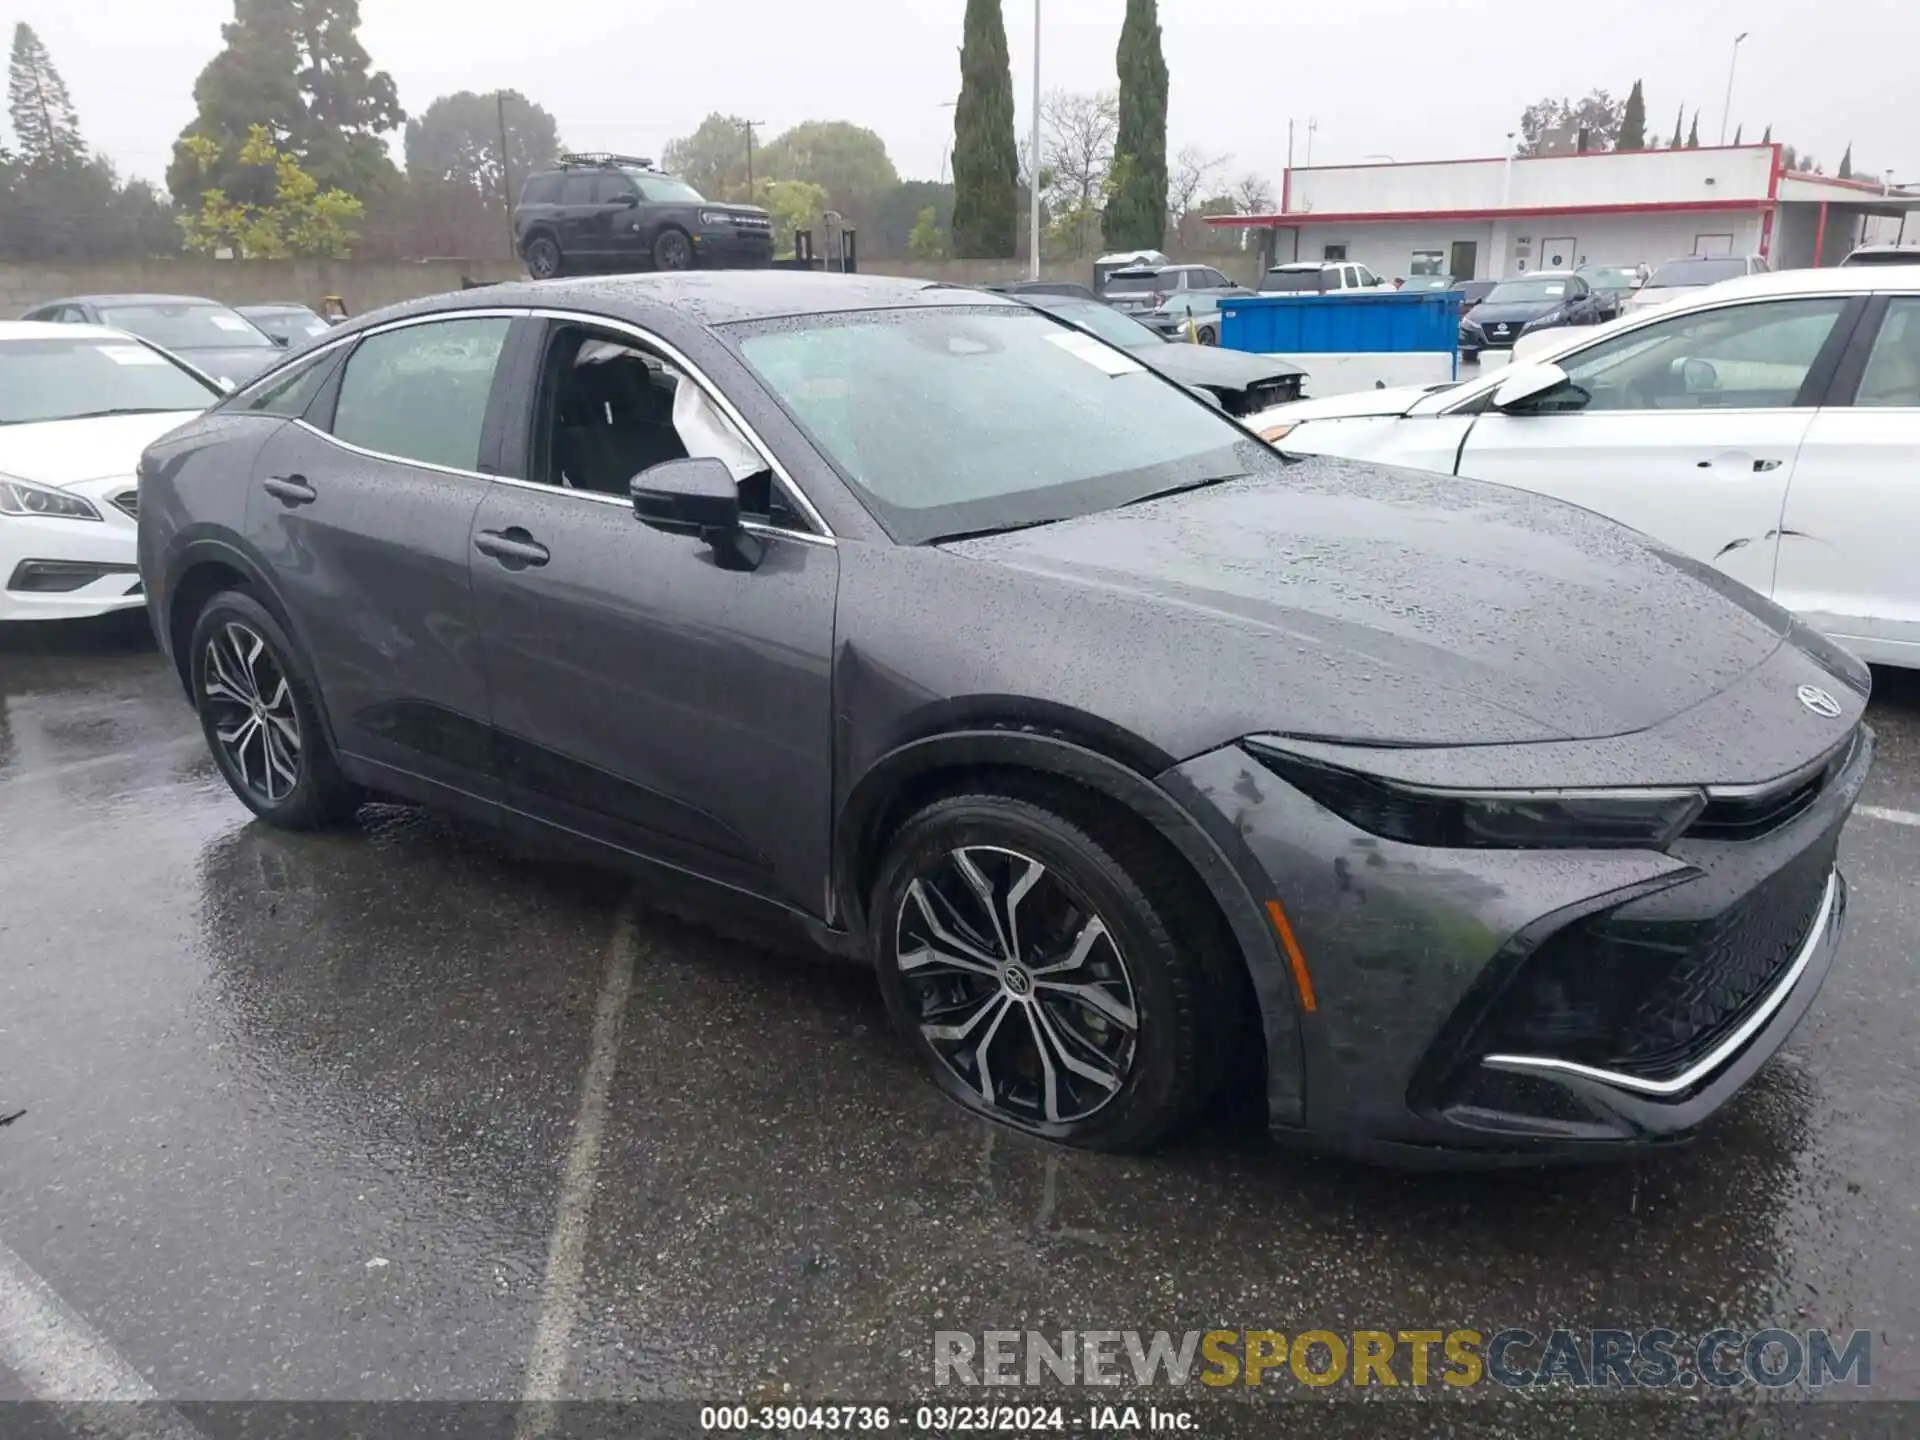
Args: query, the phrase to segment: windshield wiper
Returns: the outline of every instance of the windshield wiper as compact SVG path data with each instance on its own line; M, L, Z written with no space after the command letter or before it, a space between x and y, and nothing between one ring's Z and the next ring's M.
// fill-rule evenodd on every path
M1116 508L1125 508L1177 494L1248 477L1249 472L1237 472L1183 483L1133 498Z
M74 420L148 414L175 413L176 407L153 407L116 407L58 417L62 420Z
M921 543L930 545L995 536L1057 523L1066 517L1048 517L1040 519L958 532L944 533L932 537Z

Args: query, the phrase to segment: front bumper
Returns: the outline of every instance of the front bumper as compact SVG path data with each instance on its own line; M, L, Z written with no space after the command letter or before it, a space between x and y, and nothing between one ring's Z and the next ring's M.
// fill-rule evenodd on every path
M12 516L0 517L0 622L84 618L138 607L145 603L137 571L137 531L135 519L113 502L136 491L132 479L93 481L68 487L68 493L87 498L101 514L101 521Z
M1299 1055L1300 1075L1268 1075L1269 1121L1276 1136L1389 1164L1463 1166L1606 1158L1685 1139L1753 1078L1805 1014L1832 964L1844 931L1847 893L1833 856L1872 759L1872 733L1865 728L1806 809L1757 839L1684 838L1667 851L1448 850L1402 844L1363 832L1303 795L1237 745L1186 762L1161 780L1225 844L1242 842L1284 914L1308 980L1284 1010L1263 1003L1269 1055ZM1615 1028L1596 1039L1580 1029L1611 1006ZM1604 980L1597 995L1577 993L1588 971Z
M764 268L772 263L773 243L770 231L741 230L730 227L711 227L701 229L691 237L697 264L713 267Z

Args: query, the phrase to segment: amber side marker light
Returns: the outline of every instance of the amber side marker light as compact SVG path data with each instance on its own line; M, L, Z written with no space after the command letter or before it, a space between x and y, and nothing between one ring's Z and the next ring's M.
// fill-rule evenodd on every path
M1275 930L1289 959L1304 1011L1310 1013L1317 1011L1315 995L1305 959L1286 914L1278 899L1269 899L1265 904Z
M1294 423L1273 425L1262 429L1258 433L1260 438L1271 444L1278 444L1297 427Z

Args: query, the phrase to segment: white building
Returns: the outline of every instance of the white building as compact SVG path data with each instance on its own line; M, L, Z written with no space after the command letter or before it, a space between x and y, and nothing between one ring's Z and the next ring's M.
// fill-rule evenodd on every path
M1762 255L1777 269L1837 264L1855 244L1892 242L1910 209L1920 208L1920 193L1783 170L1780 146L1770 144L1676 150L1290 168L1285 175L1278 214L1212 217L1208 224L1254 227L1275 264L1295 260L1345 259L1365 264L1384 277L1446 273L1461 278L1497 278L1533 270L1658 263L1687 255Z

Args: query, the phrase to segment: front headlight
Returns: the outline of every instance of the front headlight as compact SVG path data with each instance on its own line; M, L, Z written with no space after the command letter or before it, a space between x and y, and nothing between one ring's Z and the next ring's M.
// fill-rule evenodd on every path
M1454 791L1412 786L1354 772L1247 741L1246 748L1266 766L1315 801L1364 831L1408 844L1448 848L1663 848L1684 832L1707 804L1704 791L1693 789Z
M82 497L8 476L0 476L0 516L55 518L99 522L102 518L98 510L88 501Z
M1481 336L1482 332L1479 322L1469 318L1462 318L1459 328L1462 335L1477 338Z
M699 221L704 226L719 226L731 223L733 217L724 212L702 210L699 214Z

